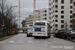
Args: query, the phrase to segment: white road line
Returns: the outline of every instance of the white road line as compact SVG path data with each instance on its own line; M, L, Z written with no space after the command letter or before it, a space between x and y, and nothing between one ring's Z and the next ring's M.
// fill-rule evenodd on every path
M13 43L15 41L10 41L8 42Z
M33 41L28 41L30 43Z

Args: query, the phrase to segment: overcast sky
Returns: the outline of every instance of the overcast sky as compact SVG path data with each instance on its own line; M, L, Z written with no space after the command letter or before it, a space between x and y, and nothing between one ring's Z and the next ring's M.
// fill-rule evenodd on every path
M21 2L21 23L23 19L24 21L27 16L28 18L28 16L33 14L33 1L35 0L20 0ZM36 9L48 8L48 0L36 0ZM13 6L18 6L19 3L18 4L19 0L7 0L8 4L14 5ZM15 9L15 13L16 11L17 13L16 12L17 16L18 16L18 7L16 7ZM19 18L17 18L17 19L18 19Z

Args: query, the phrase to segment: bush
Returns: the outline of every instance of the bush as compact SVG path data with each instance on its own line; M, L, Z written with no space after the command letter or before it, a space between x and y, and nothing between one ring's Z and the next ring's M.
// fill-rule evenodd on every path
M18 34L18 32L15 32L15 34Z
M10 33L13 35L16 33L13 31Z
M4 37L3 36L2 32L0 32L0 38Z

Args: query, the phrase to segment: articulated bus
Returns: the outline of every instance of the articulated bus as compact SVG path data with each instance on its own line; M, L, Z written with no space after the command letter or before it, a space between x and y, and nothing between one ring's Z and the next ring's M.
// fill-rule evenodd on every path
M50 22L44 21L37 21L33 22L33 32L32 36L36 38L37 37L50 37L51 36L50 29L51 31L51 27L49 23Z

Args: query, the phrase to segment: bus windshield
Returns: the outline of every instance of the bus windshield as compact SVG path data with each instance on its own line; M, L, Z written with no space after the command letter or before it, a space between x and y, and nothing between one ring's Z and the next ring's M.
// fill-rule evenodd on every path
M33 28L28 28L28 32L32 32L33 30Z
M35 22L35 25L45 25L45 22Z

